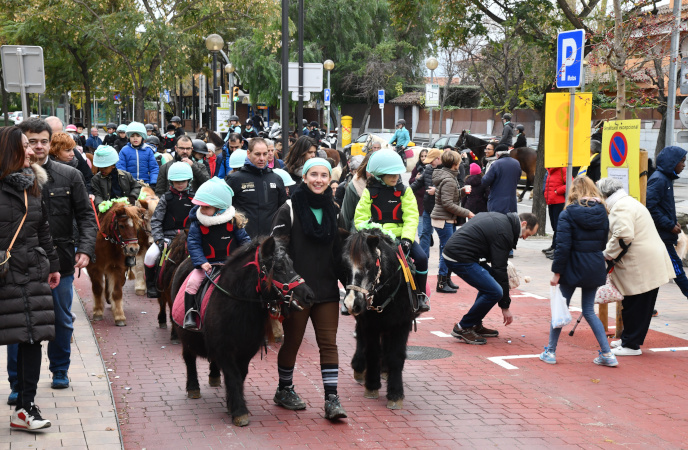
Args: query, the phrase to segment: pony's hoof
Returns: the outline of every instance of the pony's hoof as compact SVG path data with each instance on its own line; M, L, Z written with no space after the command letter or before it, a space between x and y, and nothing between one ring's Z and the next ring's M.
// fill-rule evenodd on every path
M221 386L221 377L209 377L209 385L212 387L217 387ZM242 417L244 416L239 416Z
M243 427L249 425L250 419L249 421L249 416L248 414L244 414L244 415L233 417L233 422L235 426Z
M196 399L201 398L201 394L200 389L195 389L193 390L188 390L187 393L187 397L192 399Z
M523 199L519 197L518 200L519 203L522 202Z
M126 321L124 320L116 320L115 323L115 325L119 327L123 327L126 326Z
M106 298L105 301L107 305L111 305L111 300L108 298Z
M401 400L392 401L394 400L388 400L387 404L387 408L393 410L399 410L403 409L403 399L399 399Z
M143 289L136 289L135 292L137 296L142 296L146 295L146 290L145 288Z
M384 380L388 380L388 373L386 372L381 372L380 377Z
M379 390L368 390L366 387L364 394L364 398L373 399L378 399L379 397Z
M103 315L101 314L94 314L92 320L95 321L102 321L103 319Z
M160 323L159 324L159 328L162 329L167 329L167 324L166 322L162 322Z
M359 384L363 384L365 379L365 372L358 372L354 371L354 380Z

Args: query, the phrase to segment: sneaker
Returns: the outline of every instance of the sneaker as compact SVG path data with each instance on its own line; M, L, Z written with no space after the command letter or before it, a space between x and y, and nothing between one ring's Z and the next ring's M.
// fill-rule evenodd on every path
M334 394L329 394L325 403L324 410L325 408L325 418L329 420L333 420L337 419L346 418L347 414L343 407L341 406L340 401L338 396Z
M614 367L618 365L618 361L613 353L608 356L606 356L601 352L603 351L599 351L599 356L594 359L593 362L598 365L605 366Z
M615 348L611 350L614 355L619 356L637 356L642 354L642 350L638 349L632 349L620 346Z
M544 253L547 253L552 251L555 249L551 246L551 244L549 248L544 249L540 250Z
M66 370L58 370L53 373L53 379L51 385L51 389L64 389L69 387L69 381L68 376Z
M480 324L475 327L475 331L479 336L484 337L498 337L499 333L497 330L487 328Z
M21 408L13 412L10 425L11 428L21 429L30 431L47 428L51 427L51 421L42 418L38 407L32 403L30 408L28 409Z
M452 330L451 335L456 338L463 341L468 344L477 345L483 345L487 343L487 340L476 333L476 326L465 329L460 328L457 323Z
M556 360L555 353L550 351L548 347L544 347L544 351L539 355L539 359L546 363L551 364L556 364Z
M306 409L306 404L299 396L295 391L293 385L287 386L282 389L277 388L276 394L273 399L274 403L283 407L290 410L301 410Z
M15 405L17 404L18 396L18 391L16 388L16 384L12 386L12 389L10 394L9 394L7 402L8 405Z
M620 338L619 340L615 340L610 342L610 347L613 348L621 347L622 346L622 342Z

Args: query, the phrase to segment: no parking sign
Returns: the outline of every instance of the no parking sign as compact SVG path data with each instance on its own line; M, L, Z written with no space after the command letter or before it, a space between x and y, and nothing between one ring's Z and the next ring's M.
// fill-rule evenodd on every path
M640 201L639 174L639 162L640 120L626 120L624 121L610 121L605 123L602 141L601 164L601 176L615 178L624 183L624 189L633 197Z

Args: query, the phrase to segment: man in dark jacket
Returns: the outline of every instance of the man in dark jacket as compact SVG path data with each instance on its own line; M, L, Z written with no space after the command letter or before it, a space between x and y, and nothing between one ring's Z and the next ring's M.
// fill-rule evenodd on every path
M263 138L254 138L249 145L247 160L244 166L237 170L232 171L225 179L226 183L231 187L234 193L233 204L237 210L243 213L247 218L246 232L253 239L257 237L270 235L272 228L272 220L279 207L287 200L286 190L282 178L267 167L268 146Z
M651 214L659 234L666 247L674 267L676 276L675 281L681 290L684 296L688 297L688 280L684 271L682 262L676 251L675 246L678 240L678 236L681 232L681 227L677 221L673 186L673 182L684 169L687 151L677 146L671 146L663 149L657 158L657 168L648 181L646 205Z
M503 144L507 146L507 147L511 147L513 142L513 125L511 124L511 120L512 116L508 112L502 115L503 130L501 138L497 144Z
M445 246L443 254L448 269L458 275L470 285L479 291L476 300L471 308L453 328L452 335L458 339L470 344L481 345L487 342L485 338L498 336L498 331L483 327L482 321L495 304L499 304L502 311L505 326L514 321L510 309L509 284L507 270L508 257L511 250L515 249L519 238L525 239L537 233L538 225L536 217L530 213L523 213L519 215L512 213L506 214L489 212L478 214L453 234ZM481 259L487 260L481 263Z
M175 159L161 166L159 171L155 189L156 195L161 196L168 192L171 185L167 177L168 171L173 163L179 161L188 163L191 167L193 174L193 179L191 183L191 190L195 191L205 182L209 179L208 171L204 161L196 161L192 160L192 154L194 150L192 139L185 135L178 138L175 148Z
M509 156L508 152L501 155L498 160L494 161L490 166L482 180L482 185L490 187L490 192L488 202L488 211L493 212L500 212L505 214L511 212L517 212L517 205L516 192L518 183L520 179L522 170L519 162ZM494 149L496 153L500 153L500 146L504 151L509 149L501 144Z
M71 349L70 345L73 329L73 318L71 314L73 283L75 267L79 269L86 267L94 256L97 228L94 212L90 204L87 192L79 171L69 166L53 162L48 156L52 130L46 121L36 118L22 122L20 127L28 139L38 162L48 174L48 181L42 191L43 200L49 214L50 231L59 256L61 280L58 286L52 290L55 316L55 340L49 343L48 354L50 361L50 369L53 374L52 389L63 389L69 386L68 373ZM78 228L78 237L76 242L73 238L73 224L75 220Z
M98 129L96 127L92 127L90 131L91 131L91 136L87 139L85 144L84 151L88 153L93 153L103 142L99 135Z

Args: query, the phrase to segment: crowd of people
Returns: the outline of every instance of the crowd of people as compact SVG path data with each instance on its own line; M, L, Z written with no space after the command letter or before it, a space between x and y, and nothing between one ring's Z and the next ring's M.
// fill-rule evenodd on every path
M518 146L525 141L522 125L512 126L506 113L502 138L489 143L482 161L456 149L422 149L408 185L401 179L407 168L397 149L373 143L365 155L343 161L341 175L335 176L335 165L306 131L283 150L280 140L258 138L252 120L241 130L237 116L230 117L230 130L225 139L209 130L199 140L187 136L178 117L173 117L163 136L152 126L136 122L125 125L107 124L107 135L101 141L96 128L86 140L75 125L64 126L57 117L28 119L18 127L0 128L0 203L6 212L0 220L2 247L0 344L8 345L8 372L12 390L7 403L16 405L10 426L31 431L51 426L34 403L41 361L41 341L47 341L53 390L69 387L70 342L73 328L72 285L75 272L93 260L97 229L96 216L112 200L124 198L135 204L143 185L152 187L160 200L151 220L153 244L144 257L148 297L157 297L156 268L166 247L181 230L188 231L187 246L194 268L185 289L184 329L198 330L202 323L195 296L203 280L239 246L259 237L271 235L284 239L295 268L315 294L315 303L283 320L284 338L278 357L278 384L273 402L289 410L306 408L293 383L293 374L300 345L309 319L316 333L324 391L325 417L332 420L347 417L337 392L339 363L336 339L339 315L350 313L340 301L342 242L338 228L353 232L377 227L397 242L415 267L418 314L431 310L427 287L429 250L436 232L440 251L436 293L456 293L460 286L451 279L452 273L479 291L473 305L454 326L451 334L462 342L481 346L500 331L485 327L482 320L498 304L506 326L514 320L510 307L508 263L519 240L535 235L541 225L532 213L517 213L516 189L521 175L521 165L509 155L515 128ZM553 280L569 303L575 288L581 288L583 312L601 346L595 364L616 366L616 356L640 355L659 287L675 277L684 294L688 294L688 281L673 247L681 230L676 220L672 184L685 165L686 151L670 146L659 155L657 170L649 180L647 208L627 194L616 179L591 179L592 164L573 179L571 192L566 196L566 170L549 168L544 190L555 235L547 254L552 260ZM609 277L623 296L624 331L621 340L609 344L594 310L595 291L606 282L608 261L615 265ZM554 365L560 328L550 328L549 342L539 359ZM405 122L399 121L391 143L403 147L409 142Z

